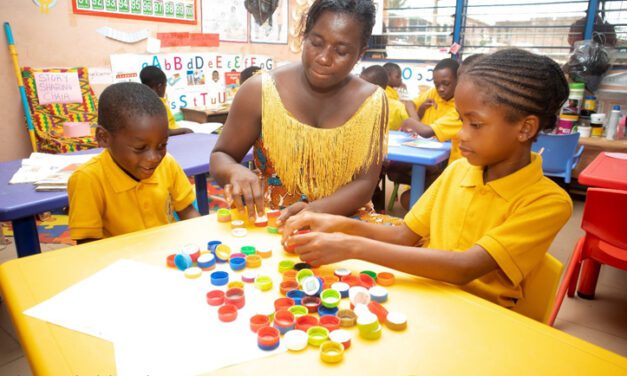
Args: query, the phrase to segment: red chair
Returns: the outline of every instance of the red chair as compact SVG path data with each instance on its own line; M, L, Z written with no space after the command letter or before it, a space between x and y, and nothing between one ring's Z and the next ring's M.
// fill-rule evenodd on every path
M593 298L598 276L599 269L601 264L609 265L627 271L627 191L597 188L589 188L587 193L582 222L582 228L587 233L578 241L557 294L555 305L548 324L553 325L566 293L572 298L576 289L583 260L589 265L584 270L580 284L580 290L585 290L588 296Z

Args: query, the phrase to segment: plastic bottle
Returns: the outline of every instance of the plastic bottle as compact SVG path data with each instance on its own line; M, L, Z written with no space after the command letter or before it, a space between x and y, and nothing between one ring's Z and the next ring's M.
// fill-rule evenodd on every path
M610 114L606 129L606 139L610 140L614 140L616 137L616 133L618 125L619 120L622 115L620 109L620 105L614 105Z

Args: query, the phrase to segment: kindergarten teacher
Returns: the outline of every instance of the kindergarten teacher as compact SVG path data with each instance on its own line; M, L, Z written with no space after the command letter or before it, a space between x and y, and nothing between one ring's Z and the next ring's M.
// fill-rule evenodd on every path
M219 183L224 186L238 208L247 207L249 216L254 217L255 209L262 214L266 205L276 209L284 209L280 221L303 210L346 215L354 214L369 201L378 181L381 165L385 153L387 128L387 104L383 90L349 73L364 53L375 21L375 8L371 0L316 0L301 22L303 42L301 62L288 65L249 79L239 90L232 104L228 118L211 156L210 171ZM253 144L256 173L239 164Z

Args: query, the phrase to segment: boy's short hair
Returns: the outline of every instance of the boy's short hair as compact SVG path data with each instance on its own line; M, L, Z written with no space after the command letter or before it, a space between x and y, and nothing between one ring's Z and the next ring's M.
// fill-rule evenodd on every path
M240 85L242 84L251 77L259 71L261 70L261 68L257 66L251 66L249 67L244 69L240 74Z
M98 123L104 128L112 133L118 131L126 126L130 119L134 119L143 116L162 116L167 120L167 114L163 103L154 91L146 85L132 82L124 82L109 85L102 93L99 99L98 114Z
M361 78L369 82L379 86L385 89L388 83L388 74L386 70L382 66L378 65L373 65L365 69L364 69L360 75Z
M434 71L445 69L450 69L454 76L457 77L457 72L459 68L459 63L455 60L450 58L446 58L438 62L434 68Z
M383 67L386 71L389 74L396 71L401 73L401 69L399 65L395 63L389 62L388 62L384 64Z
M140 79L143 84L153 88L160 84L165 84L167 80L165 73L157 66L146 66L141 70L140 75Z

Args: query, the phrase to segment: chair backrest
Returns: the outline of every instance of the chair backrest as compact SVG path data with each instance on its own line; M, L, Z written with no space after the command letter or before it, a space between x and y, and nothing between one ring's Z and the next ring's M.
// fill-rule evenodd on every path
M586 199L582 221L582 228L588 233L616 247L627 249L627 191L599 188L589 188L586 195Z
M576 152L579 138L579 133L567 134L560 135L539 133L537 141L532 146L532 150L536 152L542 151L543 166L542 167L544 172L555 173L567 172L566 168L568 161L572 160Z
M561 263L551 255L547 253L541 263L523 280L522 285L524 295L513 308L514 311L528 317L547 324L553 307L556 293L563 267Z

